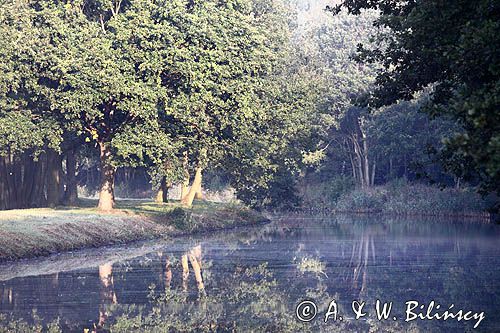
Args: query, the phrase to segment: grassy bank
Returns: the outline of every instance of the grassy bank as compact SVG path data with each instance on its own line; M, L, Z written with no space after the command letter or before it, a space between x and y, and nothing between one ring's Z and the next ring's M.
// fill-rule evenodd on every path
M471 217L489 218L488 209L493 204L470 189L461 189L449 188L443 189L433 186L418 184L402 183L396 183L364 189L348 189L330 196L326 195L321 199L315 202L306 203L306 209L346 213L382 213L398 215L417 215Z
M132 241L166 237L260 223L266 220L263 216L241 205L213 203L209 202L195 202L192 208L187 209L182 207L177 203L160 204L149 201L135 200L123 200L117 202L117 209L111 213L100 213L95 207L96 202L92 200L81 200L79 207L64 207L53 209L46 208L0 211L0 262L5 261L44 255L78 249L131 242Z

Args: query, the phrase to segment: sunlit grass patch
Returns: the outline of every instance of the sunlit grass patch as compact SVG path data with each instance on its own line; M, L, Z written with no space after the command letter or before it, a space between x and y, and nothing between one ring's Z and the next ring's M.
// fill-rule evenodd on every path
M261 215L240 205L228 205L220 203L202 202L197 202L190 208L184 208L179 202L157 203L150 200L118 200L114 212L101 212L96 209L97 200L85 199L80 201L81 206L66 208L58 207L54 209L44 208L14 210L0 212L0 261L36 256L88 247L93 247L123 243L132 241L190 233L208 231L237 226L253 224L266 220Z

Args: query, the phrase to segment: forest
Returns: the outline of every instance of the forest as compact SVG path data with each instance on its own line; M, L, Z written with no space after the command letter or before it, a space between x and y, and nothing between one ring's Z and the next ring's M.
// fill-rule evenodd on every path
M153 198L159 202L168 202L169 195L189 207L207 193L231 188L234 198L254 208L277 210L329 209L334 210L376 210L405 211L405 201L420 197L415 210L427 210L442 204L447 211L498 211L498 192L500 188L499 41L499 1L401 1L209 0L8 0L1 3L0 76L0 209L78 205L78 197L98 197L99 210L112 211L116 197Z
M500 87L500 0L0 0L0 333L217 332L447 332L500 332Z

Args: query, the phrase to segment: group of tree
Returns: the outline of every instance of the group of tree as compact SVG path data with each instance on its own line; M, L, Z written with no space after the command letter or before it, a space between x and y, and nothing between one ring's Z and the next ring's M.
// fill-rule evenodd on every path
M436 154L445 170L457 180L464 180L477 185L483 193L498 192L500 188L500 124L499 101L500 63L498 49L500 42L500 2L493 0L471 1L464 0L451 2L435 0L405 1L383 0L372 1L360 0L346 0L328 8L336 15L346 12L355 15L362 15L366 11L376 10L378 14L374 24L379 30L371 35L371 44L360 43L354 58L359 64L379 64L374 85L360 105L374 111L380 108L415 99L417 95L429 94L420 108L432 119L446 119L452 124L443 133L447 134L442 141L443 146Z
M0 54L3 60L0 66L0 209L75 203L76 198L75 165L97 151L99 155L99 209L113 209L115 173L118 167L146 168L159 191L158 200L165 200L167 189L175 183L182 183L182 202L187 205L201 195L202 172L206 169L219 169L231 176L230 181L246 202L256 202L255 188L267 189L276 172L291 172L297 161L284 153L291 141L298 142L308 134L296 126L299 122L305 128L312 117L307 111L307 97L298 97L294 90L303 89L299 79L286 84L289 30L289 20L286 8L280 1L240 0L218 1L168 0L52 0L8 0L0 6L1 33ZM281 170L285 157L290 165Z
M303 31L302 61L307 71L316 75L323 84L322 100L327 101L316 106L334 118L327 134L318 141L316 153L308 155L309 165L305 170L305 183L325 181L348 177L357 187L366 188L400 178L427 183L438 183L442 186L475 186L483 193L498 193L500 186L500 167L498 83L498 15L499 3L495 1L481 1L476 4L469 1L447 2L429 0L408 2L388 0L375 1L347 0L328 3L327 10L332 16L319 23L309 24L309 31ZM310 9L315 2L304 0L300 2Z
M7 0L0 5L0 57L0 209L75 204L78 183L99 192L99 207L105 211L114 207L115 178L130 180L135 175L152 183L158 201L166 201L170 187L180 185L182 202L189 207L195 198L201 198L203 176L219 175L236 191L237 197L248 205L289 208L300 206L299 188L302 183L346 176L363 189L401 177L459 186L466 181L487 193L500 189L498 89L498 2L492 0L445 2L435 0L409 1L382 0L378 1L348 0L338 2L303 0Z

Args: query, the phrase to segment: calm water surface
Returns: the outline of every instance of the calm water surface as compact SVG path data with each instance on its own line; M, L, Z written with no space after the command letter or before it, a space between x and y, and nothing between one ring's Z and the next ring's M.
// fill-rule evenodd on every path
M404 219L381 217L281 218L266 226L215 233L208 236L142 243L121 247L81 251L42 259L0 265L0 327L5 328L20 319L31 325L57 322L63 332L82 332L85 327L93 331L154 331L169 328L173 331L370 331L471 331L477 320L417 320L405 322L406 301L413 300L426 305L433 300L441 306L441 313L453 304L453 310L484 312L485 319L478 326L478 331L500 331L500 225L450 220ZM295 316L296 305L306 298L317 303L318 316L309 323L300 323ZM389 320L375 320L375 299L394 303ZM332 299L337 301L339 315L343 317L342 321L322 321ZM355 321L351 305L353 300L365 301L365 317Z

